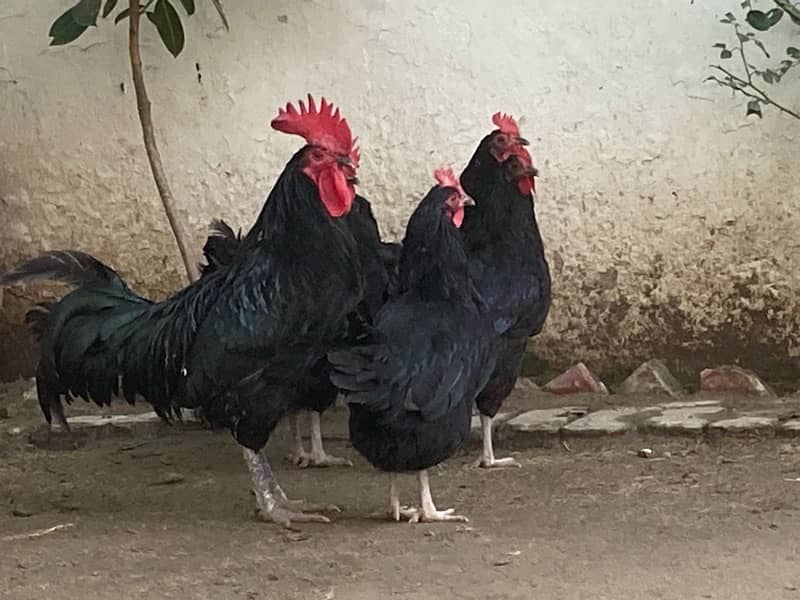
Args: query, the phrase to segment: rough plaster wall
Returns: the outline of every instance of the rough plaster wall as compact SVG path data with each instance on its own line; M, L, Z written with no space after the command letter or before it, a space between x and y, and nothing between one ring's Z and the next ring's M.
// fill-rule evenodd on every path
M798 349L797 190L797 170L791 171L800 124L770 111L764 121L744 120L741 101L702 81L715 55L711 43L731 36L715 18L739 2L656 0L648 3L532 2L526 0L437 2L427 0L293 1L240 0L227 4L232 33L224 33L206 1L188 22L187 47L180 59L172 60L146 23L143 55L162 156L197 249L213 216L248 227L280 169L301 142L268 129L278 104L314 91L340 103L362 143L361 191L373 201L385 236L398 237L415 202L430 185L432 168L442 163L465 164L478 140L490 129L488 114L500 109L521 116L541 173L537 212L554 274L555 298L546 330L532 345L543 358L559 364L581 357L600 369L623 368L652 353L667 355L684 366L735 359L776 373L792 365ZM144 157L128 70L125 29L105 22L69 47L47 48L49 23L74 0L5 0L0 7L0 203L4 224L0 269L47 248L79 247L121 269L135 288L160 298L182 284L182 271ZM20 323L22 311L39 290L7 290L0 325L0 355L6 376L30 365L32 354ZM782 85L779 95L791 105L799 90L796 77ZM798 43L788 26L774 48Z

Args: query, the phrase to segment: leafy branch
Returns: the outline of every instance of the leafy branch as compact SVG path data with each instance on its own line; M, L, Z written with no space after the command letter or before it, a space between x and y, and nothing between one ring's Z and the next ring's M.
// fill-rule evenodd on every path
M157 146L151 112L151 105L145 85L140 48L140 21L143 13L155 27L163 44L175 58L181 53L185 44L185 35L181 17L170 0L147 0L143 5L137 0L129 0L128 7L118 12L114 19L115 25L127 18L129 22L129 55L139 118L141 124L144 144L153 177L189 279L196 280L199 276L197 264L192 258L183 224L177 218L174 197L170 188ZM49 35L53 46L68 44L77 39L91 26L96 26L102 10L102 18L108 18L117 7L117 0L81 0L57 18L50 27ZM211 0L226 30L229 30L228 22L219 0ZM189 17L195 13L195 0L178 0Z
M705 79L749 98L746 114L763 117L762 106L771 106L790 116L800 120L800 113L784 105L773 99L761 82L771 86L779 83L790 70L800 64L800 49L790 46L786 48L786 57L777 64L767 68L760 68L751 62L747 49L756 46L767 60L772 57L764 44L754 31L747 31L732 12L727 12L719 22L731 25L736 36L736 43L732 46L722 42L715 43L713 47L720 49L720 60L730 60L735 56L740 59L743 73L738 74L720 64L709 65L716 72ZM743 0L740 7L748 10L745 21L755 31L765 32L777 25L786 13L795 25L800 25L800 9L788 0L773 0L777 7L765 12L751 8L751 0Z

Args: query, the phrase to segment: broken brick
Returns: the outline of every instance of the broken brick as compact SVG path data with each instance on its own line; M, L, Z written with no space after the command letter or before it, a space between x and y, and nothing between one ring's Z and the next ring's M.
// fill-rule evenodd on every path
M546 384L543 388L545 391L557 394L594 393L608 394L608 391L605 385L598 378L594 376L584 363L579 362Z
M775 397L774 392L762 382L758 376L753 372L734 365L725 365L715 368L704 369L700 374L700 390L707 392L731 392L769 397Z
M635 370L621 385L618 392L622 394L667 394L675 398L680 398L685 394L681 385L669 370L664 362L658 359L653 359L644 363Z

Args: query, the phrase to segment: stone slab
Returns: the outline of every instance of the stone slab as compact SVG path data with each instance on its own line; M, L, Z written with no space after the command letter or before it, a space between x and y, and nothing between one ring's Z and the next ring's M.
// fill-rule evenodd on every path
M720 400L688 400L686 401L676 401L660 404L659 406L665 409L679 409L701 407L720 406Z
M500 412L495 415L493 421L495 429L502 424L515 414L511 412ZM481 427L480 414L471 416L471 430L481 432Z
M716 405L710 406L700 406L680 407L665 409L661 414L650 417L644 423L645 427L664 433L679 433L700 434L709 423L709 419L703 417L718 414L725 411L723 407Z
M779 431L786 435L800 435L800 419L797 418L788 420L781 424Z
M628 418L643 413L660 410L656 407L622 407L613 409L605 409L594 412L572 422L562 428L563 433L574 435L612 435L625 433L636 429L636 424Z
M570 406L551 409L538 409L525 412L517 416L505 423L504 428L522 432L532 432L550 434L557 434L563 426L574 420L587 414L589 408L585 407L574 407Z
M742 416L734 418L721 420L713 423L709 426L709 430L718 433L763 433L772 431L778 426L778 420L776 417L754 416Z

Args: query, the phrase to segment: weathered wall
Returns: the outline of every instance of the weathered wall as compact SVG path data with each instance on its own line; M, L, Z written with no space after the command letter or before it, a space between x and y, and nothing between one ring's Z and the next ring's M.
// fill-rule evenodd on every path
M144 58L162 154L184 217L199 249L208 222L214 215L247 226L298 140L271 131L267 125L280 102L322 92L341 105L363 145L362 192L373 200L384 234L397 238L420 192L429 188L432 168L447 161L462 166L490 125L488 115L498 109L524 116L523 128L542 173L537 211L554 273L556 295L547 328L533 346L555 364L582 357L601 370L626 367L645 354L668 354L685 365L738 359L776 373L791 366L799 350L797 171L792 169L800 123L771 112L763 122L743 118L742 101L702 81L715 54L709 45L730 35L715 19L737 1L618 3L489 2L240 0L227 5L233 32L225 34L206 1L188 23L187 50L174 61L145 26ZM46 248L81 247L118 267L136 288L160 298L182 284L180 264L152 184L143 152L128 71L125 28L105 23L69 47L47 48L47 27L73 0L5 0L0 7L0 204L4 221L0 269ZM31 354L20 325L22 309L37 291L6 289L0 334L4 375L30 364ZM796 78L782 85L778 95L791 104L800 88ZM798 43L787 25L775 49Z

